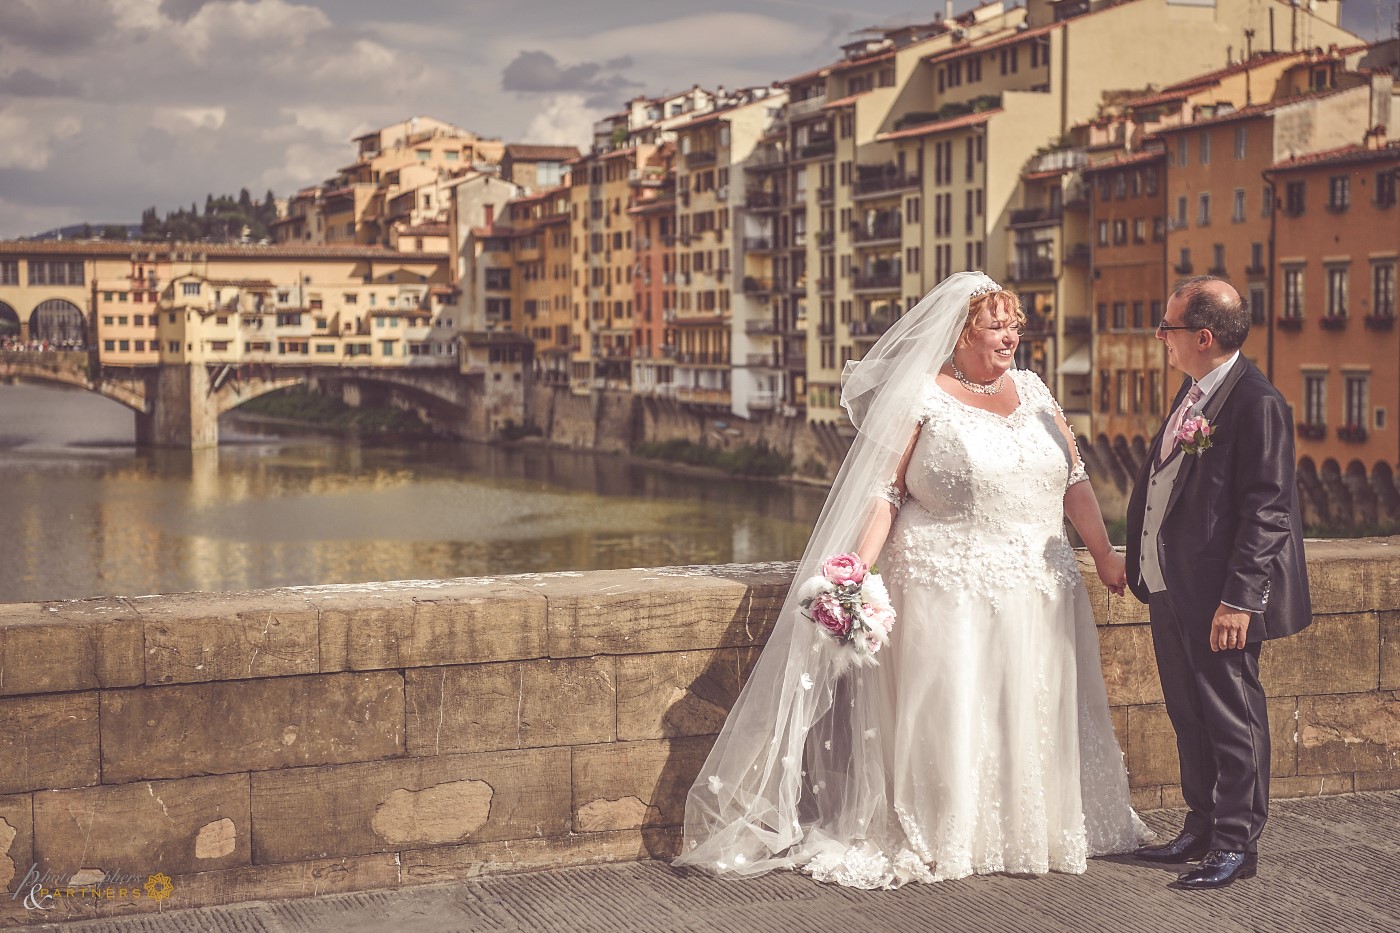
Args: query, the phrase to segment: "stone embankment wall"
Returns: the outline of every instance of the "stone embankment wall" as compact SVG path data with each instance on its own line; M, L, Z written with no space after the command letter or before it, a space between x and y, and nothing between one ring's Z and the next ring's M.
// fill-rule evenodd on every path
M0 925L449 881L488 872L668 856L674 851L686 791L767 635L790 580L791 564L557 574L0 606L0 888L20 895L0 901ZM1400 787L1400 538L1311 543L1308 555L1317 621L1300 636L1267 645L1263 663L1273 734L1273 794L1283 797ZM1110 699L1138 807L1180 806L1174 741L1162 703L1143 605L1107 596L1085 561ZM71 879L76 896L30 902L32 865L45 878Z

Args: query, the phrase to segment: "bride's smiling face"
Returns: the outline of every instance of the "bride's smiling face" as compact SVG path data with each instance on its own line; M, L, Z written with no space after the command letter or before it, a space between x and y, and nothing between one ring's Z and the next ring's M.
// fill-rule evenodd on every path
M1014 307L1006 301L989 304L983 308L965 332L956 356L960 368L971 377L980 377L984 380L994 379L1009 370L1014 362L1015 351L1019 344L1021 321Z

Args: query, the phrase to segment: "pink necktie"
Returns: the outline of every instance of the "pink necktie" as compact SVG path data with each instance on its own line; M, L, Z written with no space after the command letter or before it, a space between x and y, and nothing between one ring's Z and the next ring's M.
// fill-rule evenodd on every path
M1158 463L1159 468L1171 455L1178 445L1177 433L1190 410L1202 398L1203 393L1198 385L1193 385L1188 392L1184 400L1172 414L1167 424L1166 431L1160 449Z

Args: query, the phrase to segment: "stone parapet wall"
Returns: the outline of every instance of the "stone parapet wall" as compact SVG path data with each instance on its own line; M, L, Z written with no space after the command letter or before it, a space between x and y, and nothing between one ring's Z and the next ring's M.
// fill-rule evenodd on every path
M668 856L674 852L685 794L773 623L793 570L789 564L572 573L0 606L0 888L0 925L446 881L497 871ZM1400 543L1372 539L1308 545L1317 623L1300 636L1266 646L1263 663L1274 735L1273 793L1289 797L1400 786ZM1179 806L1174 741L1161 701L1143 605L1107 595L1084 564L1098 619L1105 676L1138 807ZM65 897L25 910L30 865L50 876L97 884L104 897ZM169 876L172 894L157 901L142 886L158 872Z

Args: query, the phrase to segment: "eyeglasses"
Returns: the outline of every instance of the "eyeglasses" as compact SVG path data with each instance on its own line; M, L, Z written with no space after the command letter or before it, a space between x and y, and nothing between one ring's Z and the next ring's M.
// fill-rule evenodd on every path
M1164 320L1157 324L1156 331L1160 333L1164 332L1182 330L1199 330L1204 328L1198 328L1187 325L1173 325L1167 324Z

